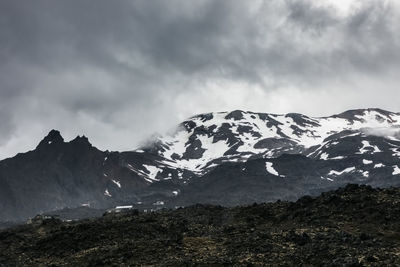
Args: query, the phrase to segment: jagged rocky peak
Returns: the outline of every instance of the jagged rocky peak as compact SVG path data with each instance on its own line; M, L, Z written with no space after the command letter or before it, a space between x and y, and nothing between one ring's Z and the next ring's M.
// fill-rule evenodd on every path
M64 139L61 134L60 131L52 129L47 135L39 144L37 148L45 147L53 144L57 144L64 143ZM67 143L78 145L81 145L92 146L92 145L89 140L85 135L80 136L79 134L77 137Z
M62 143L64 142L64 138L63 138L58 130L53 130L55 129L51 130L45 138L38 144L37 148L39 148L44 147L49 145Z
M89 146L91 147L92 145L89 141L89 140L85 135L79 136L79 134L76 138L69 142L72 144L84 145Z

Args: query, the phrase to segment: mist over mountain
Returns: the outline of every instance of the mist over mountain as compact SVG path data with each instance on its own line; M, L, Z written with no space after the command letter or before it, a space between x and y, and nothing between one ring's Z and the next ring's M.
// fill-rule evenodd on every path
M128 205L143 210L154 210L203 203L231 206L280 200L295 200L305 195L314 195L352 183L367 184L376 187L396 186L400 184L400 141L397 134L400 124L400 114L379 109L361 109L347 111L333 116L316 118L294 113L280 115L239 111L211 113L197 115L181 123L172 134L155 138L151 143L132 151L120 152L102 151L92 146L87 137L79 136L70 141L65 141L60 132L54 129L38 144L35 150L20 154L0 162L0 221L21 221L38 214L68 208L88 207L103 210L123 205Z

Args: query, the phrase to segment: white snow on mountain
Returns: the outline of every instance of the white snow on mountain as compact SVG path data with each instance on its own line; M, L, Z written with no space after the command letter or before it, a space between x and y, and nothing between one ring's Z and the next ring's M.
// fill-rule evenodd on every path
M343 156L336 156L338 157L329 158L332 160L340 160L346 158Z
M163 171L163 170L155 166L147 165L143 164L143 167L145 167L146 171L148 174L148 178L154 181L158 181L158 179L156 179L156 177L158 173Z
M120 182L113 179L112 178L112 182L118 186L120 189L121 187L121 183Z
M112 196L109 192L107 188L104 193L105 196L112 197Z
M134 167L130 164L127 164L126 166L130 171L134 172L140 176L145 180L150 183L152 183L155 181L159 181L153 177L157 176L158 170L156 174L155 172L154 174L154 170L159 168L155 167L157 166L143 165L143 167L147 170L145 171ZM147 166L149 166L153 173L148 171Z
M202 175L223 162L237 162L246 161L249 157L254 156L265 158L272 158L284 153L300 153L310 150L307 156L319 158L323 160L344 160L348 155L331 155L325 151L339 145L342 139L359 137L363 139L359 145L357 154L373 154L382 152L382 148L368 139L369 136L381 136L385 129L400 129L400 114L388 112L377 109L366 109L345 112L341 114L328 117L309 117L299 114L269 114L239 111L229 112L218 112L194 116L181 125L174 134L159 137L156 141L158 145L157 154L162 157L160 163L173 169L187 170L196 174ZM135 172L144 174L149 182L158 181L157 174L163 170L158 166L143 165L144 168L135 168ZM393 154L400 155L399 151L393 148ZM393 134L389 134L387 140L393 140ZM373 164L368 160L364 160L364 164ZM389 133L395 133L399 130L389 130ZM145 147L135 151L146 151ZM336 176L338 172L333 171ZM380 129L378 132L373 129Z
M393 167L393 171L392 175L396 175L400 174L400 168L396 165L394 166Z
M360 149L360 151L356 154L365 154L371 151L371 149L373 150L372 153L374 153L383 152L375 145L371 145L368 141L364 140L363 142L362 140L362 145L363 145Z
M324 152L324 153L321 154L320 157L322 160L328 160L329 156L329 154L328 154Z
M373 161L369 160L363 159L363 164L368 165L373 163Z
M266 168L267 172L268 172L273 175L282 177L286 177L283 175L281 175L274 169L273 164L272 162L266 162Z
M381 163L377 164L376 165L375 163L374 168L380 168L385 167L385 165Z
M337 176L341 175L345 173L349 173L354 171L357 168L353 167L350 167L345 169L341 171L338 171L332 170L327 174L329 175L333 175Z

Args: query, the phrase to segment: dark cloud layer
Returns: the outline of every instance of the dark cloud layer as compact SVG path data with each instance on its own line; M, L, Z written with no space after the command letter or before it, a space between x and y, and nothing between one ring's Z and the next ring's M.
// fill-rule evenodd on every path
M51 128L59 128L68 139L78 134L87 134L94 144L104 149L133 149L147 136L156 131L164 131L186 117L199 112L233 109L243 109L268 112L304 112L311 115L325 115L349 108L374 106L394 110L400 110L397 99L399 95L400 41L400 5L394 1L349 1L313 1L309 0L207 1L153 1L100 0L96 1L82 0L77 1L43 0L31 1L9 0L0 2L0 124L0 158L34 147L36 142Z

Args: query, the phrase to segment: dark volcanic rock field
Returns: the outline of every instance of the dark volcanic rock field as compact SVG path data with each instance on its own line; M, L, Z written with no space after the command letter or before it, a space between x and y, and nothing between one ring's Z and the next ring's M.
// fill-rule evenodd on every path
M76 222L62 222L56 219L50 219L28 225L11 228L0 232L0 266L128 266L145 265L168 266L197 265L254 266L263 265L286 266L395 266L400 264L400 188L374 189L368 186L348 185L347 187L323 194L316 198L304 197L295 202L281 202L253 205L244 207L226 208L218 206L196 205L175 210L165 210L153 213L139 213L135 211L116 214L107 214L100 218L84 220Z

